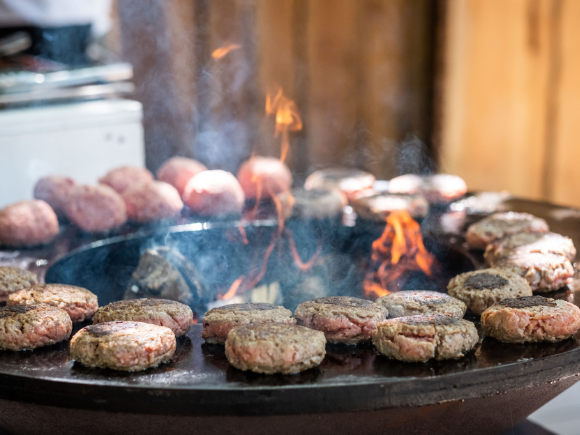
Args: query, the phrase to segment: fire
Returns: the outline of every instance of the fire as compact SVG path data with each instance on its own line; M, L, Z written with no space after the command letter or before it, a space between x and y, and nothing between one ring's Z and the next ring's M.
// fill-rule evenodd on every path
M285 161L289 148L289 131L299 131L303 129L302 121L297 108L295 102L284 96L282 88L280 88L275 95L269 93L267 94L265 111L267 115L275 114L276 125L275 130L275 138L282 132L281 155L281 161Z
M220 59L222 58L232 51L239 49L243 46L239 44L230 43L218 48L212 52L212 58L216 59Z
M413 220L407 211L392 211L386 219L386 225L381 237L374 241L372 245L372 266L365 278L363 285L366 296L383 296L390 293L389 286L394 290L393 285L406 271L421 270L428 276L432 276L432 267L435 261L434 257L428 252L424 246L419 224Z

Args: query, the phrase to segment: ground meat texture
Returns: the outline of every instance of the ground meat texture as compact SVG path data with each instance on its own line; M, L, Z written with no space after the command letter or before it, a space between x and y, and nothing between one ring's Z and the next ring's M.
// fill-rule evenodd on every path
M471 311L475 314L480 314L486 309L502 300L509 298L514 298L532 295L532 290L526 280L517 274L511 271L503 269L490 268L461 274L453 278L448 285L448 294L464 302Z
M400 291L379 298L376 303L384 306L388 310L390 318L427 314L444 314L459 318L463 317L467 308L464 302L448 295L443 293L431 291Z
M0 211L0 245L4 245L14 247L19 247L39 245L49 243L58 235L59 229L58 218L52 209L46 202L39 200L33 200L29 201L23 201L7 206Z
M173 157L165 162L159 169L157 172L157 178L160 180L168 183L175 187L181 196L183 195L186 185L192 177L207 169L203 164L193 159L182 157Z
M183 195L183 199L186 205L194 212L201 215L214 216L222 215L239 214L243 209L245 198L244 192L239 182L231 173L221 170L209 170L200 173L191 178L185 188Z
M484 256L488 264L492 265L500 259L515 254L531 253L554 254L563 255L572 262L576 255L576 249L571 238L554 233L530 232L523 232L510 235L496 241L487 246Z
M389 192L393 193L410 194L419 194L426 198L430 203L449 203L465 195L467 188L465 181L461 178L457 176L448 174L437 174L425 176L421 176L413 174L407 174L392 179L389 183Z
M38 278L33 272L13 267L0 267L0 302L4 302L8 299L9 295L20 290L25 289L38 284Z
M147 323L166 327L172 330L176 336L181 336L185 335L193 323L193 314L190 307L181 303L174 301L162 299L136 299L114 302L98 309L93 318L93 323L96 324L114 321L131 321Z
M228 334L225 349L226 356L231 365L241 370L250 370L257 373L272 374L278 373L287 374L297 373L318 366L324 358L326 341L323 333L301 326L281 324L264 324L260 325L243 326L232 329Z
M178 215L183 207L183 203L178 192L174 187L167 183L159 181L155 181L148 183L135 186L126 190L122 195L126 207L128 219L135 222L146 223L172 218Z
M487 309L481 316L481 323L485 334L501 341L516 343L546 341L555 342L563 340L575 334L580 327L580 308L568 302L539 296L533 296L516 299L507 299Z
M471 322L453 317L439 314L402 317L389 319L379 323L372 335L372 340L379 352L387 357L407 362L425 362L431 359L443 360L461 357L475 346L479 338L475 325Z
M61 176L48 176L40 179L36 184L34 190L34 199L42 200L49 204L57 216L65 216L64 206L72 190L76 187L76 183L72 178Z
M241 304L231 304L209 310L203 317L203 326L202 337L206 342L216 344L224 344L229 332L232 328L244 325L256 325L266 323L272 323L295 324L296 320L291 317L292 315L291 311L281 306L276 306L266 303L243 303Z
M128 189L143 184L150 183L153 179L153 174L147 169L139 167L127 166L111 170L103 177L99 179L99 183L110 187L120 194L122 194Z
M320 298L302 303L296 308L295 314L298 324L324 332L327 340L332 343L357 344L371 339L371 335L378 322L384 320L388 314L388 310L383 306L367 300L352 297L340 296L333 296Z
M37 285L27 289L24 289L10 295L7 301L7 305L28 305L45 304L57 307L67 312L73 322L80 322L92 317L98 307L98 300L95 294L84 288L69 285L59 284L46 284L42 285Z
M543 293L553 291L559 289L572 283L574 273L574 269L570 261L563 255L534 253L516 253L508 257L502 258L494 263L494 267L510 270L524 278L529 284L533 291Z
M471 248L486 249L487 245L508 235L525 232L547 233L549 228L545 220L526 213L506 212L508 213L496 213L468 227L466 235L466 239Z
M85 327L75 334L71 340L70 347L71 357L82 365L95 368L109 368L114 370L131 371L138 371L153 367L171 360L176 348L176 341L175 336L169 328L140 322L120 322L109 322Z
M323 190L337 190L343 193L349 200L353 200L359 193L372 188L376 179L372 174L357 169L339 168L328 168L313 172L306 180L304 186L306 190L318 189Z
M66 311L49 305L16 305L0 307L0 349L17 351L34 349L43 346L51 345L67 339L72 331L72 322Z
M283 192L289 191L292 183L292 176L288 167L280 160L273 158L257 156L250 159L241 165L237 174L237 178L245 194L246 199L269 199Z
M90 186L86 185L75 188L65 206L66 215L70 221L86 232L105 232L116 228L124 224L127 219L126 207L122 197L116 191L106 185Z

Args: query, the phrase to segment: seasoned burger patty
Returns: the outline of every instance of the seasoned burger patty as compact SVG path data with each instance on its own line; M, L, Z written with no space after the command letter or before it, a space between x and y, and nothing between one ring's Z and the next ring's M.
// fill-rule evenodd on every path
M193 323L193 314L191 308L184 304L175 301L163 299L135 299L114 302L98 309L93 318L93 323L96 324L114 321L133 321L147 323L166 327L172 330L176 336L180 336L185 335Z
M127 166L111 170L103 177L99 179L99 183L110 187L120 194L123 194L128 189L141 184L145 184L153 181L153 174L147 169L139 167Z
M484 256L488 264L492 265L501 258L507 257L514 254L527 253L556 254L565 256L572 262L576 255L576 249L571 238L554 233L530 232L524 232L509 235L492 243L487 246Z
M152 222L172 218L179 214L183 207L183 203L178 192L174 187L167 183L159 181L153 181L145 184L141 184L128 188L123 192L122 197L125 203L128 217L131 221L143 223Z
M448 285L448 294L464 302L471 311L475 314L480 314L486 309L504 299L513 298L532 295L532 290L526 280L514 272L509 270L493 268L460 274L453 278Z
M68 338L72 331L72 323L70 318L64 310L48 305L14 305L0 308L0 349L19 351L55 344Z
M259 325L245 325L232 329L228 334L225 346L226 356L231 365L241 370L250 370L257 373L273 374L277 373L288 374L297 373L318 366L324 358L326 341L323 333L302 326L268 323Z
M27 289L24 289L10 295L7 301L7 305L28 305L45 304L57 307L67 312L73 322L80 322L92 317L98 307L98 300L96 295L88 290L83 288L69 285L59 284L45 284L43 285L37 285Z
M525 232L530 232L547 233L549 228L545 220L526 213L506 212L508 213L496 213L470 226L467 231L466 236L466 240L472 248L484 249L491 243L508 235Z
M37 284L38 280L36 274L29 271L13 267L0 267L0 302L4 302L8 299L9 295L17 291L28 288Z
M478 341L478 334L474 324L466 320L439 314L424 315L401 317L380 322L372 335L373 343L382 354L388 357L408 362L424 362L434 358L440 360L462 357L464 353L472 349Z
M515 343L547 341L554 342L564 340L574 334L580 327L580 308L568 302L539 296L531 296L515 299L506 299L487 309L481 316L481 323L485 334L502 341Z
M333 296L320 298L302 303L298 306L294 314L299 324L324 332L327 340L332 343L356 344L361 342L370 340L372 332L375 328L377 323L385 319L388 314L387 309L383 306L367 300L352 297L340 296Z
M7 206L0 210L0 245L4 245L14 247L39 245L49 243L58 235L59 229L58 218L52 209L46 202L39 200L33 200L18 202Z
M467 188L465 181L461 178L457 176L448 174L438 174L423 176L412 174L407 174L394 178L389 183L389 192L393 193L412 194L419 194L425 197L431 203L446 203L451 202L466 194Z
M127 371L140 371L170 361L175 351L176 345L175 335L169 328L140 322L120 322L109 322L85 327L74 335L70 343L70 349L71 357L85 366Z
M64 216L64 206L72 190L76 186L76 182L72 178L61 176L49 176L39 179L34 188L34 198L36 199L45 201L53 210L58 216Z
M574 273L574 269L570 261L563 255L534 253L516 253L508 257L502 258L494 263L494 267L510 270L527 280L531 288L535 292L549 292L563 287L572 283Z
M244 303L240 304L231 304L209 310L203 317L203 326L202 337L206 342L216 344L221 344L225 343L228 333L232 328L243 325L255 325L265 323L274 323L295 324L296 320L291 317L292 315L291 311L281 306L277 306L266 303Z
M392 293L377 299L376 303L384 306L388 311L390 318L409 316L424 314L444 314L459 318L463 317L467 308L464 302L448 295L443 293L431 291L401 291Z

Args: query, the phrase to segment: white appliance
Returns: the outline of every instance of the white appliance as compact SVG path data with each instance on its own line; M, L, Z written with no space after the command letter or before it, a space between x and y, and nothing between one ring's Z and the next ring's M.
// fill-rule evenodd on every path
M110 169L125 165L144 166L145 162L142 121L142 107L139 102L123 99L80 102L31 108L23 108L0 111L0 208L16 201L32 198L34 185L39 178L48 175L66 175L83 184L93 184Z

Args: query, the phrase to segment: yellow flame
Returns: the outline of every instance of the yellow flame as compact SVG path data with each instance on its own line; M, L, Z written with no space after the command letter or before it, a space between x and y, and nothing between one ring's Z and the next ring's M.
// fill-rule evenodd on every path
M220 59L222 58L232 51L239 49L242 47L240 44L236 44L230 43L218 48L212 52L212 58L216 59Z
M268 93L266 99L266 105L265 109L267 115L274 114L276 122L275 133L276 138L282 132L281 155L281 161L285 161L289 148L289 140L288 131L300 131L303 127L302 121L295 102L286 97L283 93L282 88L279 88L275 95Z

